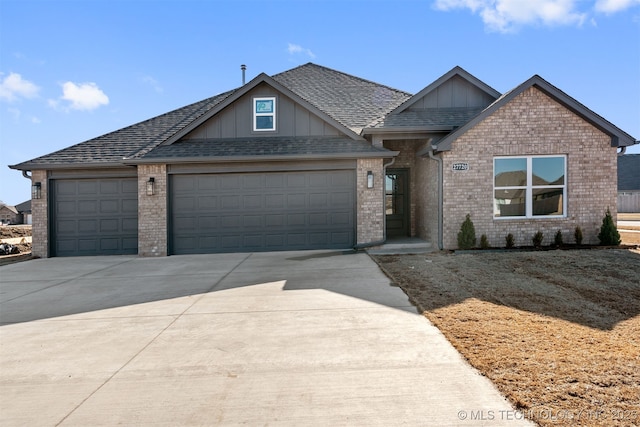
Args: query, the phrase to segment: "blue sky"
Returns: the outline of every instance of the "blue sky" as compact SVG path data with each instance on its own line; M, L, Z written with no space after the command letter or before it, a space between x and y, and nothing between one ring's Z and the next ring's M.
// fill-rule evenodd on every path
M296 1L98 0L68 1L0 0L0 200L13 205L29 199L29 182L8 166L75 144L236 87L241 84L240 64L247 64L247 81L262 72L272 75L310 61L415 94L457 64L502 93L538 74L628 133L640 139L640 0L347 0L337 1L303 0ZM640 153L640 145L627 151Z

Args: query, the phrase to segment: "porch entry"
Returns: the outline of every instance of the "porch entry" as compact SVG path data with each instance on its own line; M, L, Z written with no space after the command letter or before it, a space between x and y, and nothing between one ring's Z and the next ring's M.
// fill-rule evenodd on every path
M385 180L385 201L386 229L387 237L406 237L410 235L409 200L409 169L387 169Z

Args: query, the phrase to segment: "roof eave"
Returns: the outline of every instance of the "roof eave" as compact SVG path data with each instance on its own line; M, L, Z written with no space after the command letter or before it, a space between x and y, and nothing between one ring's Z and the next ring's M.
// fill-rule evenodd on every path
M97 162L75 163L43 163L26 162L7 166L11 169L24 171L41 170L75 169L118 168L129 166L123 162Z
M361 159L362 158L370 159L375 158L390 158L395 157L400 153L397 151L388 151L386 152L378 152L364 153L360 152L348 153L312 154L288 155L255 155L233 156L183 157L179 158L173 157L132 159L124 161L126 165L151 164L211 163L226 162L246 162L269 161L313 160Z
M410 133L422 133L445 132L450 132L457 128L454 126L419 126L417 127L394 127L372 128L364 128L362 131L362 135L383 135L387 134Z

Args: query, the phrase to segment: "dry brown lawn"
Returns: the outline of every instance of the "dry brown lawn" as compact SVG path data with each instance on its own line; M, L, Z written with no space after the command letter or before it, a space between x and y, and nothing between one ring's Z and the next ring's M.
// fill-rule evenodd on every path
M640 252L621 249L592 249L588 250L569 250L447 253L441 252L423 255L398 255L373 257L395 283L403 288L412 300L474 367L494 382L523 415L544 426L640 426Z

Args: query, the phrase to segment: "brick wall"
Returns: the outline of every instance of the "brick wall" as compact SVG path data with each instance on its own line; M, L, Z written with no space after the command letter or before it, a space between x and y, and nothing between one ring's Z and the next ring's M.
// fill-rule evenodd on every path
M48 183L46 170L34 170L32 173L32 183L41 182L41 199L32 199L31 205L32 213L32 255L38 257L45 258L49 256L48 221Z
M167 174L166 165L138 165L138 252L140 256L145 256L150 257L167 255ZM146 190L147 182L151 176L155 179L154 190L154 195L148 196Z
M539 230L544 234L543 244L551 244L558 229L562 231L565 242L572 243L575 226L581 226L584 236L583 243L598 243L597 234L605 212L608 206L616 220L617 166L616 149L610 146L609 137L535 88L529 88L466 133L453 143L451 151L444 153L444 246L451 249L457 247L457 234L467 213L471 214L478 240L483 233L487 235L491 246L501 247L505 245L505 237L509 232L515 236L515 245L531 245L532 236ZM552 154L567 154L567 218L507 220L493 218L493 156L546 155ZM466 172L452 172L452 164L456 162L469 162L470 170Z
M384 181L383 172L383 159L358 159L357 164L357 180L356 184L357 202L357 244L376 242L382 240L384 235L384 218L383 195L384 190L383 185ZM372 171L374 175L374 186L371 190L367 188L367 171Z

